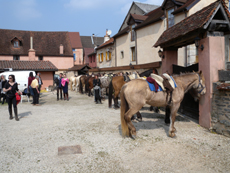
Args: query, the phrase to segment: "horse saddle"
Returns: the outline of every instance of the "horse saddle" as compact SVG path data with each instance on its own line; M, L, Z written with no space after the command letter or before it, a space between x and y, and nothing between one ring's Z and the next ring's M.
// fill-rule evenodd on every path
M168 82L171 88L175 89L176 85L177 86L173 78L172 77L172 76L167 75L169 74L164 73L162 78L161 76L151 73L151 75L150 75L158 84L162 89L164 91L166 90L165 81L164 83L164 78L168 79Z

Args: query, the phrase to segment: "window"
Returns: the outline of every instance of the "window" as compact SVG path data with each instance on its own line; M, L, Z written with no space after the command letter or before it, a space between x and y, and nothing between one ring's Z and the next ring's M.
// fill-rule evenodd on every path
M13 58L13 60L20 60L20 56L16 55L14 55Z
M109 60L111 60L111 52L109 52Z
M132 61L136 61L135 54L135 47L131 47L131 49Z
M167 28L169 28L174 25L174 15L171 13L174 12L174 8L170 9L167 11L167 17L168 21L167 24Z
M135 30L134 32L135 25L132 25L131 28L131 41L135 41Z
M38 60L42 61L43 60L43 56L39 56L38 59Z
M108 58L108 52L106 52L106 61L110 60Z
M76 54L74 52L73 56L74 54L74 61L76 61Z
M92 61L95 62L95 56L92 56Z
M124 52L123 51L119 52L121 53L121 58L124 58Z
M14 48L18 48L19 46L19 42L18 41L14 41Z
M103 62L103 61L104 56L102 52L101 55L101 61L99 62Z

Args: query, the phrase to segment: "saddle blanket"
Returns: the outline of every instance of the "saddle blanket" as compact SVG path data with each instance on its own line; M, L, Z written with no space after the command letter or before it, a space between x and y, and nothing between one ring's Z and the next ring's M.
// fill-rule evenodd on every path
M156 88L153 83L151 83L146 80L147 84L148 83L150 90L156 92L161 91L163 91L160 85L158 85L158 87L157 91L156 90Z
M156 91L156 88L153 83L151 83L146 80L149 86L150 90L156 92L160 91L164 91L166 89L161 88L163 87L163 83L161 86L158 82L160 82L156 80L156 81L158 85L158 89ZM172 76L169 76L171 80L173 83L172 87L175 88L177 87L176 83L173 78Z

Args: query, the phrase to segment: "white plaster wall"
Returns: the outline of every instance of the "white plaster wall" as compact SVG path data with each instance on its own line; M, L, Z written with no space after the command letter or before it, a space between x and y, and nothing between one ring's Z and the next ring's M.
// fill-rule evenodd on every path
M137 30L136 32L137 38L137 60L138 64L142 64L154 62L159 61L161 61L160 57L158 55L159 47L157 48L153 47L153 46L156 42L164 30L164 25L163 21L160 21Z
M97 51L97 67L101 68L110 67L115 67L115 53L114 46L107 46L102 48L98 50ZM107 60L106 62L106 53L109 48L111 52L111 60ZM104 55L103 62L99 62L98 55L99 54L100 54L103 53ZM109 58L109 54L108 52L108 56Z
M197 4L192 7L188 12L188 16L192 15L193 14L205 7L216 1L217 0L200 0Z
M116 52L117 62L117 66L122 66L129 65L130 63L130 41L131 43L130 33L129 33L127 34L126 34L117 38L116 39ZM125 52L124 53L124 58L121 58L121 51Z

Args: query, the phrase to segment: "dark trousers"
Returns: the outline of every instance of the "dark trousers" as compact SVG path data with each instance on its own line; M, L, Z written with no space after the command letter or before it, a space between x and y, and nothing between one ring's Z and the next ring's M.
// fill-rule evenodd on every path
M59 94L60 92L60 97L62 100L62 93L63 89L61 87L57 87L57 100L59 100Z
M38 93L36 88L33 88L34 95L33 96L33 104L39 104L39 93Z
M17 110L16 97L10 98L9 98L7 96L8 108L9 114L12 115L12 104L15 110L16 108Z
M3 99L2 103L3 105L6 99L6 95L4 94L0 94L0 97L4 98ZM0 100L1 100L1 99L0 98Z

